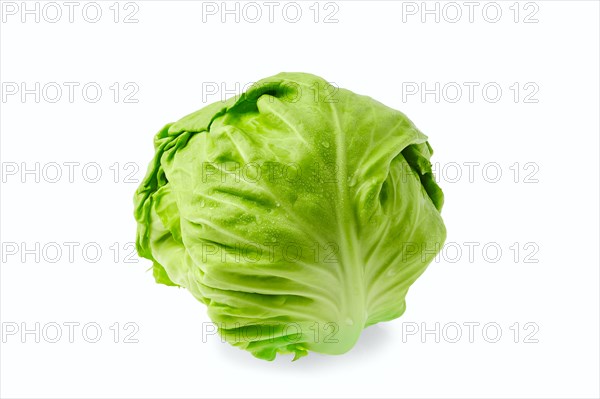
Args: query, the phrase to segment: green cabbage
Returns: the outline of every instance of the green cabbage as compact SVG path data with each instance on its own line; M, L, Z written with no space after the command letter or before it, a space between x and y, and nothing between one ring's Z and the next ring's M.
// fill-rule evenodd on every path
M410 286L440 250L447 234L440 213L444 196L433 178L430 160L432 150L425 137L404 114L367 97L334 87L317 76L303 73L282 73L255 83L246 93L223 102L217 102L164 127L154 138L155 156L134 196L138 255L153 261L153 274L158 283L184 287L208 307L208 313L224 339L262 359L273 360L277 353L293 353L297 359L311 351L339 355L351 349L365 327L401 316L405 310L405 297Z

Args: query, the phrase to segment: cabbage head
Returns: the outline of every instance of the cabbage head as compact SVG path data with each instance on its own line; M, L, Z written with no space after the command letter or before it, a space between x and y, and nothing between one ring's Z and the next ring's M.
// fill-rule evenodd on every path
M136 247L139 255L153 261L153 275L158 283L186 288L205 306L222 339L262 359L273 360L278 353L294 353L294 360L311 351L328 354L342 354L353 347L365 327L397 318L404 313L406 292L440 250L447 234L440 213L444 197L432 174L430 159L433 151L426 138L405 115L368 97L335 87L317 76L303 73L282 73L258 82L242 95L209 105L166 126L154 137L155 155L134 198L137 227Z

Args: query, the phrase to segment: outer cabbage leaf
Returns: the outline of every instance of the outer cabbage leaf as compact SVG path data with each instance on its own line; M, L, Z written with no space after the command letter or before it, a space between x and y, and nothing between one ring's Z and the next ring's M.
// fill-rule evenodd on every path
M138 225L136 247L141 256L152 260L156 282L184 287L208 307L208 312L224 339L262 359L273 360L277 353L295 353L295 359L312 351L336 355L350 350L366 326L400 317L404 311L407 291L441 248L447 234L440 213L444 197L433 177L429 160L433 152L425 137L404 114L365 96L335 88L317 76L301 73L282 73L256 83L243 95L210 105L164 127L155 137L155 156L135 196L135 215Z

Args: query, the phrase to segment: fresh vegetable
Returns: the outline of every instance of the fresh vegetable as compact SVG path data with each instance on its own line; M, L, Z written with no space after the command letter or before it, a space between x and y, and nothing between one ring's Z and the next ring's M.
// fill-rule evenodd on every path
M405 115L368 97L337 88L316 76L303 73L282 73L255 83L246 93L223 102L217 102L164 127L154 138L155 156L134 196L138 255L153 261L153 274L158 283L183 287L205 304L222 337L259 358L272 361L278 353L293 353L297 359L311 351L329 354L342 354L353 347L365 327L401 316L405 310L405 297L411 284L420 276L444 243L446 232L440 213L444 197L433 176L430 161L432 150L426 138Z

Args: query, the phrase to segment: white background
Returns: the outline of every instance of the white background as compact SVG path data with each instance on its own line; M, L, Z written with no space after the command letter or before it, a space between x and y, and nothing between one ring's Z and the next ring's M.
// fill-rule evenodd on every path
M312 2L300 3L303 14L298 23L286 22L279 5L270 24L265 4L260 22L220 20L220 14L203 16L202 2L138 1L121 12L115 24L112 2L101 2L101 21L91 24L81 16L82 2L69 23L67 6L58 3L64 15L56 24L30 15L23 24L20 10L2 13L0 77L2 81L1 128L2 189L1 194L1 315L2 327L0 393L2 397L355 397L599 397L598 119L599 101L599 4L593 1L500 2L500 20L492 24L495 9L480 2L469 23L468 7L458 2L463 18L451 24L456 11L439 3L440 21L430 14L421 22L422 3L339 1L321 11L315 24ZM224 84L230 90L282 71L307 71L405 112L430 139L446 199L444 214L450 246L413 286L407 297L407 312L398 320L368 328L352 352L336 357L313 354L294 363L286 355L268 363L201 333L208 320L203 306L184 290L155 284L146 261L126 262L135 236L132 195L138 184L125 182L125 171L139 182L153 154L152 137L163 125L232 93L207 94L206 87ZM38 104L33 95L6 94L24 81L29 88L50 83L79 82L72 104L65 88L61 100L52 104L53 92L42 93ZM61 180L53 184L41 171L51 163L80 162L70 183L65 165ZM63 336L57 343L48 342L56 333L47 329L47 336L22 335L22 327L34 329L37 322L41 327L61 324ZM97 343L86 342L80 330L85 323L98 323L104 333ZM104 90L95 104L81 97L81 86L94 81ZM82 166L96 162L103 174L96 184L82 177ZM62 256L53 264L54 252L23 254L21 243L27 248L62 246ZM406 94L409 87L433 88L440 82L440 98ZM81 254L86 242L100 247L103 253L95 263ZM488 83L503 90L497 103L482 95L482 87ZM137 343L125 343L124 323L135 323ZM124 102L127 82L138 88L136 104ZM451 81L464 88L461 99L452 103ZM70 343L64 322L80 323ZM501 328L502 336L494 344L495 330L481 331L486 323ZM422 336L422 327L433 329L440 322L439 343L433 333ZM453 344L453 323L460 325L463 336ZM23 166L33 169L38 161L40 182L34 174L23 174ZM137 23L122 23L125 15L136 10ZM465 323L478 323L471 343ZM116 81L121 89L116 104L110 88ZM79 243L71 260L65 242ZM323 23L324 16L335 10L336 23ZM466 82L478 83L470 102ZM120 334L114 343L114 323L119 323ZM470 179L469 162L478 162ZM466 245L475 245L472 259Z

